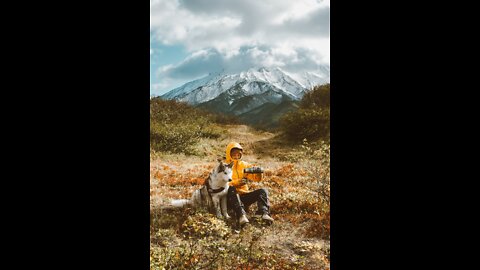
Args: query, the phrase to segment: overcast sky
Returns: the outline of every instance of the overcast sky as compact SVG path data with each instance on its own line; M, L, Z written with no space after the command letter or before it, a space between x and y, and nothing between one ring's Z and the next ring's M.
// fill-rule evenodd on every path
M217 71L238 72L253 67L278 67L291 72L315 71L321 65L330 65L330 0L174 0L151 0L150 34L151 38L151 94L160 95L187 82Z

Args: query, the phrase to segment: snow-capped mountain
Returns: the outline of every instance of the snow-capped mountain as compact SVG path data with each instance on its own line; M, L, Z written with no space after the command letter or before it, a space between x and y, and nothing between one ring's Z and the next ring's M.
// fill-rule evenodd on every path
M234 74L229 74L222 72L212 73L203 78L189 82L164 94L161 98L170 99L186 102L192 105L206 108L213 111L239 116L248 122L257 121L261 118L268 122L269 117L278 118L274 115L269 115L276 111L284 113L287 108L293 108L291 105L297 101L310 89L316 85L327 83L329 80L329 68L324 68L317 73L311 72L300 74L291 74L286 72L279 68L269 69L263 67L259 68L253 68L246 71ZM259 118L255 120L252 116ZM275 108L279 106L283 108Z
M268 85L274 87L277 91L294 99L300 99L306 91L315 85L324 83L328 81L329 73L315 73L309 72L298 75L292 75L278 68L270 69L263 68L253 69L235 74L217 73L212 73L205 77L197 80L192 81L170 91L163 95L162 98L169 99L174 99L195 105L209 101L217 97L222 93L227 92L233 88L238 88L236 92L241 92L245 96L261 94L268 89L264 87L259 87L259 83Z
M293 78L305 88L307 89L311 89L315 86L321 84L323 84L329 82L330 75L330 71L329 67L320 67L320 72L307 72L300 74L291 74L292 79Z

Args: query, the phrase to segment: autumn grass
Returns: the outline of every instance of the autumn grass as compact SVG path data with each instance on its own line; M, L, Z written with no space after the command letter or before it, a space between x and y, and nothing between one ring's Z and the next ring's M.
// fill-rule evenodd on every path
M329 247L330 226L329 199L330 176L329 167L329 145L320 141L314 142L287 142L275 133L257 131L245 125L220 125L225 132L216 138L201 138L192 149L195 154L152 152L150 170L151 224L150 228L151 248L151 269L329 269L330 252ZM208 174L215 165L217 157L224 156L225 146L232 141L240 142L244 148L244 159L265 168L264 181L252 184L251 189L264 187L268 189L271 206L271 213L275 221L271 227L251 219L251 225L238 233L233 221L226 222L218 219L206 211L186 208L167 211L161 210L160 206L170 199L189 198L194 190L199 189ZM249 210L249 217L253 215L256 205L252 205Z

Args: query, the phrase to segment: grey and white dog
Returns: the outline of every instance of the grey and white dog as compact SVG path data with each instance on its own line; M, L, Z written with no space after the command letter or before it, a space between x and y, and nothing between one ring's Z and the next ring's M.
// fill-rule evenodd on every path
M205 184L199 189L194 191L190 199L182 199L172 200L168 206L162 208L178 208L186 206L199 207L205 207L209 209L213 206L217 217L221 219L222 215L228 220L230 217L227 212L227 196L229 184L232 180L232 173L233 162L229 164L223 163L222 159L218 159L218 164L216 168L212 170L209 176L205 181Z

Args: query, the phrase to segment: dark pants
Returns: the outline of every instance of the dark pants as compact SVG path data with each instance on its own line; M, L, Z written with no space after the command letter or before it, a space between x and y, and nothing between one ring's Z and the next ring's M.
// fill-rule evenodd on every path
M268 192L265 188L258 189L248 193L241 195L237 194L235 187L230 186L228 192L227 199L228 205L227 203L227 208L235 210L234 211L238 218L239 217L247 212L244 210L248 208L253 203L257 202L257 206L258 210L257 210L256 214L269 214L269 208L270 206L268 198Z

